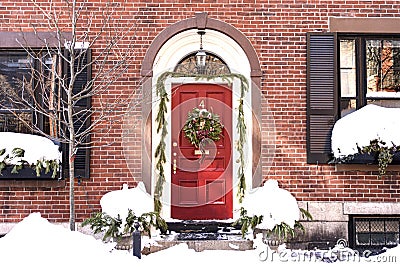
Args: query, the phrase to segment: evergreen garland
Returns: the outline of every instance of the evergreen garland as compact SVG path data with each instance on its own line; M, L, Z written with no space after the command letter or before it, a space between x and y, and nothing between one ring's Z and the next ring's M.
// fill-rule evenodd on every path
M246 142L246 127L244 115L244 100L245 94L248 90L248 85L247 80L241 80L241 93L239 101L238 111L237 126L237 130L239 134L239 139L237 145L237 150L239 153L239 163L240 163L238 171L239 188L238 191L239 203L242 203L245 194L246 186L244 171L245 167L245 159L243 147Z
M156 84L156 94L160 101L156 118L157 128L156 133L160 134L160 141L155 150L157 177L155 185L154 200L154 208L156 212L160 213L162 208L161 200L163 188L165 181L165 174L164 165L166 162L166 156L165 151L166 145L165 140L168 133L166 116L167 112L167 102L169 102L169 98L165 88L165 81L169 78L192 77L196 80L211 80L220 79L224 82L231 84L235 78L239 79L241 84L240 91L240 96L238 109L237 128L239 139L236 148L239 153L239 163L238 176L239 184L238 195L240 203L242 202L246 188L244 171L245 167L245 160L243 148L246 141L246 126L244 118L244 97L249 88L248 80L243 75L234 73L230 74L212 75L200 75L202 74L189 75L185 73L171 72L164 72L159 77Z

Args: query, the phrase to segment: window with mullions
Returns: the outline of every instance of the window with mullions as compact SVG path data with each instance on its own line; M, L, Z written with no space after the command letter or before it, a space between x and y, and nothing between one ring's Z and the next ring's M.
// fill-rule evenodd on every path
M339 45L340 60L339 64L340 72L340 109L342 117L367 104L374 104L385 107L400 107L400 37L373 37L364 36L360 37L350 37L340 38Z
M332 159L332 148L331 144L332 130L338 119L368 104L374 104L385 107L400 107L400 34L362 34L356 35L348 33L343 34L331 32L313 32L307 34L307 136L307 163L313 164L318 163L329 163Z
M400 223L400 217L385 216L387 217L377 216L372 217L366 216L351 216L349 222L349 243L352 248L362 251L368 249L368 250L379 251L386 247L393 247L399 245Z
M32 129L33 123L46 133L50 133L51 129L51 124L48 119L38 114L34 114L31 107L44 104L50 109L54 107L54 103L55 85L55 79L54 75L55 67L55 58L51 57L41 57L39 53L35 59L24 51L0 51L0 131L6 131L24 133L32 133ZM40 59L42 63L36 62Z

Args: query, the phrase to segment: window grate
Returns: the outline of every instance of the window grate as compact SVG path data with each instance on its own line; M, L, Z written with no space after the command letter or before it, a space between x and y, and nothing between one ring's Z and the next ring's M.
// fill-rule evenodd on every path
M400 228L400 217L385 217L381 216L377 217L353 216L350 219L349 232L349 236L350 246L354 249L361 251L367 250L375 251L379 251L386 247L387 248L393 247L399 244Z

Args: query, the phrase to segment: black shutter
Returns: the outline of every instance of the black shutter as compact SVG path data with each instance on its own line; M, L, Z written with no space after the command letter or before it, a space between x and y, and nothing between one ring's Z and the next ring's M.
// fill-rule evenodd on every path
M336 45L337 41L336 35L331 33L308 33L307 38L307 163L327 163L331 157L331 134L333 126L337 119L338 109L337 67L337 50Z
M91 80L92 75L90 66L82 69L82 66L85 66L91 59L91 53L90 48L84 51L80 50L76 50L76 54L75 71L82 70L82 72L77 75L73 90L73 94L78 94L82 89L86 87L87 83ZM74 162L75 166L75 177L89 178L90 174L90 148L79 148L76 155ZM74 117L74 128L76 132L82 132L90 126L90 117L86 117L91 113L83 113ZM89 97L79 100L74 107L77 114L80 110L90 110L91 106L91 98ZM69 66L65 65L65 69L68 79L70 76ZM64 162L68 162L67 153L64 153ZM89 135L86 140L86 142L90 141ZM65 177L69 176L67 172ZM67 149L64 151L68 151Z

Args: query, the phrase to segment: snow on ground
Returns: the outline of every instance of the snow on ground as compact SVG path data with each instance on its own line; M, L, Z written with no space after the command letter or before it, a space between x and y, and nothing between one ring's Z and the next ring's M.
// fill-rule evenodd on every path
M332 133L332 150L336 159L347 155L352 155L358 152L357 145L361 147L369 145L371 140L379 139L387 143L387 145L391 146L392 142L396 145L400 145L400 134L397 133L400 128L400 108L387 108L371 104L370 104L338 120L334 126Z
M284 222L293 228L296 220L299 220L300 211L295 198L287 190L279 188L277 180L267 180L263 186L252 190L247 194L243 201L243 207L246 209L249 216L258 215L256 216L263 215L263 221L257 228L272 230L276 224L280 224Z
M6 149L6 152L0 158L0 162L3 161L4 157L9 154L11 155L12 150L15 148L21 148L25 150L25 155L21 159L26 161L30 164L36 164L38 160L57 160L61 161L61 152L58 151L59 147L56 145L49 139L41 136L28 134L9 132L0 132L0 149Z
M39 213L33 213L27 217L18 224L4 237L0 239L0 257L2 266L84 266L92 262L102 263L98 266L110 266L115 262L122 260L122 256L113 255L109 253L112 243L105 244L91 236L83 234L79 232L72 232L62 226L49 223L46 219L42 218Z
M375 266L379 263L388 266L397 266L400 259L400 247L394 248L383 254L369 258L351 257L341 261L336 261L336 254L328 251L322 252L328 261L335 261L334 263L321 262L321 258L306 255L316 255L311 251L299 251L283 250L279 253L272 251L258 239L254 240L257 248L253 250L243 251L223 251L219 250L198 252L187 248L185 243L162 251L147 255L143 255L141 261L133 256L131 251L124 251L112 250L114 243L104 243L90 235L86 235L79 232L73 232L59 225L51 224L38 213L33 213L19 223L4 237L0 239L0 256L1 266L39 266L43 267L66 266L170 266L178 267L183 266L256 266L334 266Z
M147 255L142 255L142 260L132 256L132 251L114 250L115 243L105 243L91 235L78 232L73 232L61 225L53 224L41 217L40 213L32 213L15 226L6 236L0 239L0 258L1 266L39 266L43 267L88 266L170 266L178 267L197 266L289 266L376 266L377 263L394 266L400 261L400 248L394 248L381 255L365 258L353 254L352 250L346 249L326 251L310 251L290 250L281 245L279 252L272 250L261 241L260 233L254 241L255 250L239 251L232 246L232 250L211 250L200 252L196 252L188 247L185 243L157 252ZM271 180L266 182L264 186L248 194L245 199L249 209L249 215L256 214L262 214L267 218L265 227L269 229L274 225L283 221L291 225L299 216L299 211L295 198L287 191L279 188L276 181ZM122 190L113 191L103 196L101 203L104 212L114 216L125 212L130 208L139 215L152 209L152 198L144 191L144 185L140 183L136 188L128 189L125 185ZM149 243L156 244L158 237L148 241L144 236L141 244Z

